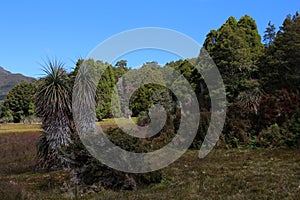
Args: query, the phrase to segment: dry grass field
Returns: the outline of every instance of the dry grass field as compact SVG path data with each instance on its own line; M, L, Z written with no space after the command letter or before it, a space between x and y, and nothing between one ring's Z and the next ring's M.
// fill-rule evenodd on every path
M162 183L151 185L145 188L140 188L136 191L122 191L118 192L104 189L97 193L81 195L77 190L70 193L61 193L60 189L63 184L68 181L68 174L62 171L48 172L35 170L35 165L36 143L41 133L40 125L9 124L0 126L0 199L111 199L140 199L144 200L149 199L300 199L300 153L299 149L214 149L204 160L197 157L197 151L187 151L179 160L162 170L163 176ZM105 127L114 126L113 122L107 121L101 122Z

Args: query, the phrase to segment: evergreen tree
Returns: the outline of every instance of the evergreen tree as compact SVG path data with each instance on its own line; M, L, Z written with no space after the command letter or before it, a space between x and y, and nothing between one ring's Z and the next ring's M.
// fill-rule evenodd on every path
M281 86L291 90L300 88L300 29L300 16L298 11L293 17L289 16L284 20L283 24L280 28L275 39L274 43L275 47L274 56L275 60L274 67L276 67L278 71L278 79L280 80Z
M199 102L201 110L209 110L210 105L208 91L204 80L202 76L198 72L198 71L193 65L191 60L179 60L175 62L171 62L166 64L167 67L170 67L177 71L180 74L184 76L184 77L189 83L194 90ZM171 80L169 81L174 81L167 77L164 77L166 81ZM185 89L181 89L178 91L185 91ZM183 99L185 98L184 95L186 94L182 94Z
M258 84L256 80L257 76L256 74L258 69L258 61L263 52L263 46L261 43L261 38L258 32L255 21L250 16L244 15L238 22L234 17L230 17L216 32L212 31L208 34L204 44L204 46L212 57L220 71L226 86L228 101L232 103L241 91L257 87Z
M104 63L100 61L95 61L92 59L87 60L79 59L76 64L74 70L68 75L73 85L74 82L79 69L82 64L87 64L92 66L96 71L97 75L101 75L97 88L95 97L96 101L96 114L97 120L101 120L105 118L110 118L114 115L119 118L120 114L120 110L119 99L117 92L112 93L115 85L116 87L116 79L118 76L122 76L122 73L125 73L126 69L126 61L122 61L119 65L121 66L118 69L114 68L110 65L108 63ZM103 70L106 66L106 70L104 72ZM112 107L112 100L114 105Z
M265 46L268 48L272 47L271 46L274 42L276 35L276 29L275 25L270 22L272 21L269 21L268 26L265 31L264 33L266 34L264 35L263 39L265 43Z
M119 61L115 64L115 65L113 69L114 71L115 80L118 81L119 79L120 78L127 72L130 70L127 68L127 61L125 60L121 60Z
M282 25L277 33L270 46L267 46L265 53L261 60L260 64L261 82L265 91L269 93L274 92L283 88L291 90L299 90L300 80L300 69L299 71L300 61L300 17L298 13L293 16L287 16ZM274 28L271 24L266 31L266 38L271 38L269 37L274 35L273 30Z
M219 33L215 30L211 30L207 35L203 45L206 49L207 51L211 52L217 40L218 34Z
M23 82L14 86L9 92L4 101L3 105L1 109L2 111L1 118L4 117L4 121L8 122L11 121L17 123L21 122L24 118L30 115L33 115L32 109L33 105L33 96L35 91L34 86L35 85L30 83L24 82Z
M105 71L103 72L99 81L96 93L97 97L96 115L98 120L101 120L105 118L109 118L113 117L114 112L115 114L119 113L118 110L119 109L118 100L114 102L113 108L112 105L112 98L117 99L118 99L118 96L111 96L114 95L112 94L117 95L117 92L113 93L113 90L116 85L116 81L115 79L113 67L107 64L100 63L98 62L99 65L108 65ZM112 108L115 110L113 112Z

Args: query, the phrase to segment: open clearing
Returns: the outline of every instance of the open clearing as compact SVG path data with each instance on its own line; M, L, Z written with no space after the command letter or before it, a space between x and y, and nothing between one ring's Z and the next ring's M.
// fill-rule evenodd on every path
M82 196L75 191L74 192L61 194L60 189L64 182L68 182L68 174L62 171L50 172L39 172L34 169L36 151L35 146L41 132L40 125L8 124L10 125L1 125L0 130L0 199L113 199L223 199L300 199L300 153L299 149L214 149L204 160L197 157L198 152L189 150L178 160L163 170L163 179L161 183L149 186L145 188L140 188L136 191L124 191L118 192L107 190L103 190L98 193L92 194L87 194ZM101 125L109 126L115 126L108 121Z

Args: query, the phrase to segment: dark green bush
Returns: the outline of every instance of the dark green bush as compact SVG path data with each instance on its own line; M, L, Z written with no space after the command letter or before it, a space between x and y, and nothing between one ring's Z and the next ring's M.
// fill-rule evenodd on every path
M279 124L273 124L265 130L261 131L258 137L258 145L262 147L278 147L283 145L284 143L284 136L282 133L282 129L277 125Z
M281 146L294 147L299 147L300 141L300 112L297 112L292 119L281 126L277 125L279 124L274 124L269 127L265 130L261 131L257 139L259 139L258 140L257 144L261 147L277 147Z
M110 128L105 131L105 132L111 142L123 149L127 151L138 153L144 153L148 151L148 149L143 145L142 140L136 137L130 136L129 134L125 133L119 128Z
M87 150L79 139L64 150L64 157L69 161L72 177L70 185L74 187L77 185L81 186L84 185L98 185L105 188L109 189L118 190L134 190L141 186L150 184L160 182L162 178L160 171L151 172L147 173L135 174L127 173L115 170L103 164L98 160L91 155ZM147 152L147 149L140 140L125 133L121 129L115 128L109 128L106 132L108 138L116 145L125 150L138 153L143 152Z
M285 140L285 144L290 147L300 147L300 111L299 111L295 113L295 114L289 122L284 126L283 131L284 132L286 137Z
M154 151L159 149L163 147L168 144L172 140L176 133L176 128L174 127L178 124L176 124L176 116L169 113L167 113L167 117L166 121L161 130L154 135L154 136L146 138L147 139L140 140L147 149L149 151ZM152 122L149 116L146 112L141 112L138 117L138 125L141 126L145 126ZM160 113L152 113L152 117L157 119L161 116L157 116L155 115L160 115Z
M140 126L144 126L150 123L150 121L151 121L149 116L147 112L143 111L139 113L137 118L138 118L137 124Z

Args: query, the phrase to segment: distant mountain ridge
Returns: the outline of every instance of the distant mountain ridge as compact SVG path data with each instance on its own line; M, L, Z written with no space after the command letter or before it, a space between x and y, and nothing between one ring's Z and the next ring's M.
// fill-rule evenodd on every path
M10 72L6 70L2 67L0 65L0 101L2 101L11 89L17 84L25 81L31 83L35 81L36 79L34 78L25 76L19 73L15 74Z

